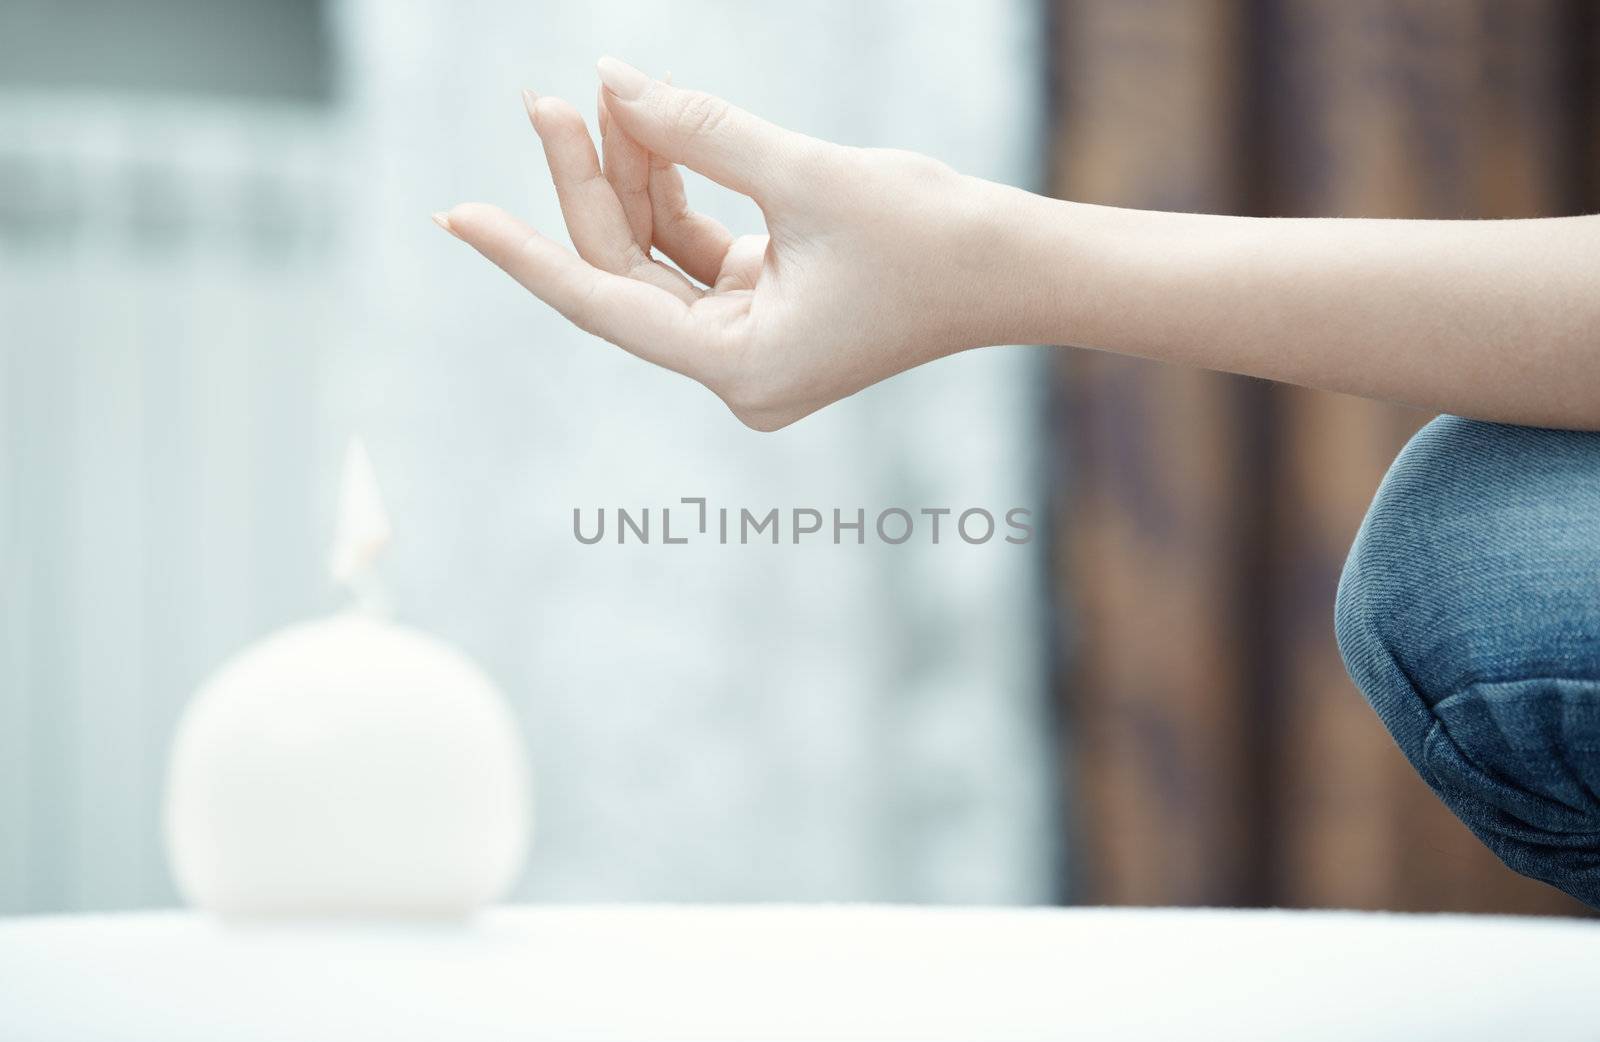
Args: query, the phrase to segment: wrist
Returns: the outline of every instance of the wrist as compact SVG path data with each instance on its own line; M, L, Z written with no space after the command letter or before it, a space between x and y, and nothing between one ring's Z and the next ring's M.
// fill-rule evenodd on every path
M1006 342L1062 344L1202 365L1213 362L1194 351L1205 343L1207 325L1214 321L1217 289L1237 267L1239 257L1251 253L1253 221L1226 216L1129 209L1059 200L995 184L991 208L993 227L984 249L995 257L985 266L993 273L986 284L991 323Z
M952 254L958 257L968 305L961 329L967 346L1043 343L1082 343L1082 289L1092 278L1091 267L1100 242L1108 238L1110 218L1122 211L1061 201L976 177L963 177L962 204L952 209L956 216Z

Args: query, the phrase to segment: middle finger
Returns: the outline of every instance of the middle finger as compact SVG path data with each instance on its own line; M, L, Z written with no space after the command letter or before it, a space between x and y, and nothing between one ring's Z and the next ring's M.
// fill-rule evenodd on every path
M682 275L652 261L634 239L625 214L613 188L601 172L599 160L582 118L570 104L555 98L538 98L529 105L529 116L542 141L549 169L572 241L579 255L597 268L657 285L684 300L693 300L700 294Z

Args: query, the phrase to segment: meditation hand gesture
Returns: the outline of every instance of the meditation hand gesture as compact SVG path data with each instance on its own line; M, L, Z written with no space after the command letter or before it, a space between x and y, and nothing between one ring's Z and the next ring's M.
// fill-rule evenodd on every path
M580 113L558 98L528 96L530 118L541 139L576 255L497 208L480 204L456 205L440 222L580 327L645 359L690 376L717 393L741 421L760 430L774 430L892 374L983 340L964 309L960 245L954 241L966 179L936 161L915 154L838 146L781 129L708 95L671 86L612 59L601 60L600 109L604 169ZM769 234L735 237L719 223L688 208L679 163L755 200L765 215Z
M494 207L466 203L435 219L578 325L638 355L703 382L749 426L772 431L902 370L965 348L998 343L1067 343L1405 402L1465 416L1539 426L1600 429L1600 292L1600 216L1493 221L1271 219L1129 210L1050 199L962 175L931 159L906 152L838 146L776 127L709 95L674 87L609 58L600 60L603 168L579 113L558 99L527 96L577 256ZM678 163L755 200L766 218L768 235L739 238L687 206Z

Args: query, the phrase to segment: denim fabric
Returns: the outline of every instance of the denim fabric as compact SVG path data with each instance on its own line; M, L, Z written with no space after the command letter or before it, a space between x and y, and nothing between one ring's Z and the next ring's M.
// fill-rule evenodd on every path
M1346 667L1413 765L1439 796L1508 866L1600 907L1600 434L1519 428L1441 416L1422 429L1397 458L1382 484L1350 553L1338 591L1335 626Z

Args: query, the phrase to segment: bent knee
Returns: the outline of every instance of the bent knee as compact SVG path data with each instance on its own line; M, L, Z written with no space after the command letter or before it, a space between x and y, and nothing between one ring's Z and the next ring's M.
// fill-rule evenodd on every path
M1347 559L1336 606L1336 634L1349 672L1418 771L1453 810L1511 867L1555 884L1600 907L1600 435L1520 428L1442 417L1425 426L1402 451L1381 486Z

